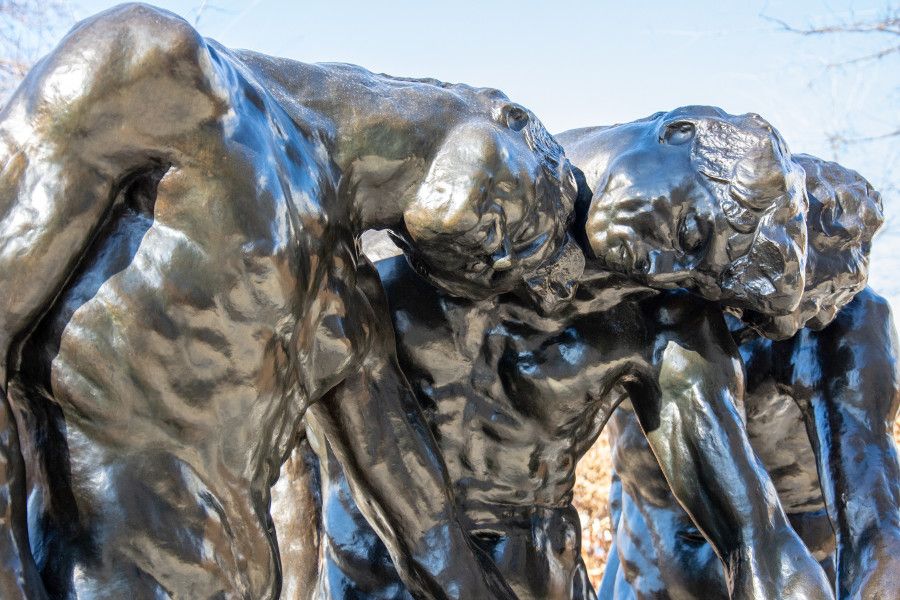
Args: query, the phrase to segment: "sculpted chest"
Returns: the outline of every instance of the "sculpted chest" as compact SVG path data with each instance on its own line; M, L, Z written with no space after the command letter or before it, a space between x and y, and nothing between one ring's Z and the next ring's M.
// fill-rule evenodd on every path
M555 332L528 331L525 324L507 324L510 333L499 366L499 373L511 401L541 416L544 423L552 428L567 428L585 418L591 408L615 403L615 395L609 393L622 374L636 365L645 363L643 315L636 304L627 303L612 309L569 319Z

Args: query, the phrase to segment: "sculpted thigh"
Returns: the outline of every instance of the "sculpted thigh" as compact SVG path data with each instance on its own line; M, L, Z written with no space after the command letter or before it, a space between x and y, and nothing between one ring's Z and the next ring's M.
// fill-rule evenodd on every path
M320 600L349 600L356 599L379 600L411 600L411 596L397 574L386 547L359 510L352 496L348 483L341 469L329 451L327 460L323 461L322 498L323 537L319 578L314 597Z
M622 587L627 585L636 598L708 599L728 597L725 579L717 556L699 532L690 518L673 497L650 449L629 404L624 404L614 414L609 425L613 448L613 463L622 483L622 512L616 531L616 543L623 580L615 582L616 597L629 597Z

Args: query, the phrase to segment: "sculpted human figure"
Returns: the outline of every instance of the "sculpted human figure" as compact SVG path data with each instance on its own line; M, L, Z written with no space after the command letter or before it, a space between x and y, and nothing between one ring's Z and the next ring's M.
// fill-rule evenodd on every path
M373 226L393 229L422 274L449 293L480 298L513 289L542 268L536 292L565 288L546 264L562 247L576 192L571 171L559 147L530 112L493 90L376 75L349 65L309 65L225 49L172 14L143 5L123 5L81 23L28 76L0 115L0 342L2 373L0 501L0 594L4 598L208 598L273 598L279 594L280 570L269 491L307 413L341 462L364 511L385 541L405 583L417 597L490 598L510 595L459 527L443 465L394 356L392 332L376 273L358 253L357 236Z
M592 444L617 404L628 397L678 499L695 515L724 563L735 598L831 598L826 577L790 526L770 482L742 434L744 428L733 402L742 396L744 384L738 354L718 305L677 290L659 294L601 267L608 224L594 217L607 196L582 187L574 230L589 256L574 302L545 317L518 294L476 303L444 294L417 276L401 257L377 263L394 322L399 360L429 421L447 466L464 527L493 559L519 599L595 598L580 558L580 523L571 502L576 462ZM806 200L801 171L790 161L779 135L757 117L735 117L710 109L698 120L711 131L726 128L740 135L741 145L702 148L711 170L733 160L743 163L740 205L767 207L768 240L733 238L736 247L768 257L768 245L784 263L803 264ZM322 563L316 597L325 598L406 598L383 547L359 513L325 444L319 444L322 485ZM728 294L750 306L779 305L798 292L794 278L772 276L772 288L759 287L758 274L771 265L747 262L731 265L710 261L703 282L728 278ZM674 193L659 179L667 168L680 168L682 146L663 150L635 147L632 157L638 175L614 183L641 198ZM705 175L693 182L693 197L713 205L730 181ZM299 492L301 505L315 504L316 498ZM701 233L683 232L686 245Z
M596 204L595 219L606 223L607 245L623 244L625 251L609 253L605 264L648 284L663 286L675 281L729 307L741 306L742 321L733 320L734 333L747 372L743 410L751 443L770 473L791 521L814 555L835 575L832 559L837 535L837 595L841 598L895 598L900 590L900 474L891 430L898 404L897 344L888 304L866 286L870 241L882 222L881 198L859 174L836 164L802 154L791 157L804 170L809 206L806 222L808 245L801 295L787 312L776 307L750 309L726 291L709 293L695 273L705 266L689 250L692 245L707 255L746 230L765 236L765 211L741 213L733 207L748 195L740 185L711 205L692 193L693 182L708 169L700 147L706 134L714 137L713 145L734 147L733 135L726 130L712 131L702 123L706 110L692 107L613 127L576 130L559 136L569 155L605 200ZM615 557L606 570L602 596L613 598L728 598L728 589L718 560L685 511L678 505L642 435L637 418L623 407L611 419L614 464L618 480L614 485ZM643 178L631 157L638 147L653 148L666 137L678 137L690 153L690 165L666 169L661 185L671 190L667 195L638 194L617 182ZM737 160L723 178L739 179L745 169ZM788 263L765 276L768 281L779 280ZM683 243L695 229L700 235L693 244ZM714 225L726 216L728 227ZM772 168L771 178L779 177L779 168Z

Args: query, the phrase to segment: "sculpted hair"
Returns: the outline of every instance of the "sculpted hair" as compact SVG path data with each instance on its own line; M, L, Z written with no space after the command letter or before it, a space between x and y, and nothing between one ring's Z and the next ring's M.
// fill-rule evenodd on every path
M574 209L578 188L571 166L565 155L563 148L534 114L529 111L530 117L524 132L526 142L531 149L543 159L542 170L545 180L538 185L548 185L552 188L561 189L562 193L556 206L559 220L567 226L574 218Z
M805 184L810 207L807 216L808 244L805 288L798 308L788 315L779 317L747 315L754 328L768 337L779 339L792 336L803 327L820 329L828 325L842 308L867 285L869 256L873 237L884 222L882 196L857 172L835 163L804 154L796 154L793 159L805 172Z
M697 133L691 151L691 164L703 178L716 200L730 227L735 231L729 250L732 260L718 280L722 298L727 304L768 314L786 314L797 308L804 286L807 200L803 182L803 171L791 158L789 150L778 132L755 114L732 117L722 112L722 117L696 120Z

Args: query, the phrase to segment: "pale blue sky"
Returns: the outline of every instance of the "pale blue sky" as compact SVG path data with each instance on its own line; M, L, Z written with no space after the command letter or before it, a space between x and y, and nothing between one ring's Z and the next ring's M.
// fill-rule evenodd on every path
M759 16L765 14L799 26L880 15L891 5L884 0L826 2L822 0L717 2L703 1L590 2L584 1L453 1L443 2L303 1L299 2L210 0L197 24L199 30L230 47L243 47L309 62L342 60L394 75L421 76L497 87L536 112L552 132L579 126L629 120L683 104L716 104L731 112L757 111L775 123L796 150L826 153L819 130L839 128L841 117L849 118L856 129L874 130L897 125L897 114L888 114L884 102L889 94L896 113L900 60L898 56L865 67L865 78L841 69L827 69L824 63L850 58L893 39L850 35L826 39L805 38L784 32ZM193 21L203 0L161 0L156 3ZM116 4L102 0L82 0L79 17Z
M834 37L804 37L782 31L761 15L782 19L797 27L866 19L897 9L897 0L640 1L477 1L418 2L332 1L218 0L160 0L155 3L187 18L204 34L232 47L243 47L309 62L342 60L394 75L435 77L442 80L497 87L535 111L552 132L580 126L626 121L685 104L714 104L734 113L758 111L783 133L792 149L837 159L858 170L886 192L886 211L900 215L900 204L892 198L900 189L900 148L897 139L836 150L829 145L826 132L875 136L898 129L900 118L900 55L844 68L828 68L828 64L868 54L895 42L893 36L848 34ZM900 272L900 252L886 249L900 246L900 228L892 226L876 248L883 273L875 281L900 289L891 274ZM75 15L81 18L117 3L102 0L80 0ZM895 235L896 245L884 239ZM200 5L206 5L197 22Z

